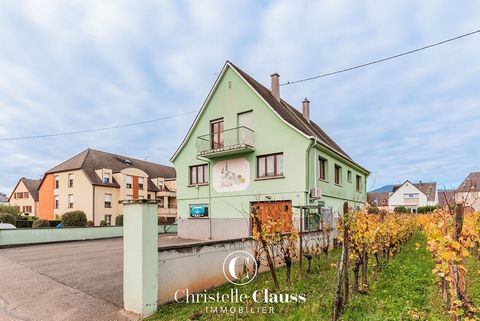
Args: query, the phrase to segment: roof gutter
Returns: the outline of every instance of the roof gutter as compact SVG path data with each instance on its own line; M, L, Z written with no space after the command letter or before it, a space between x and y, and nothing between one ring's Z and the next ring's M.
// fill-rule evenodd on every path
M330 152L335 155L339 156L345 161L352 165L359 170L363 172L368 176L371 172L357 163L350 159L346 157L340 153L332 151L331 147L320 141L313 136L309 136L310 139L315 141L315 143L325 148Z

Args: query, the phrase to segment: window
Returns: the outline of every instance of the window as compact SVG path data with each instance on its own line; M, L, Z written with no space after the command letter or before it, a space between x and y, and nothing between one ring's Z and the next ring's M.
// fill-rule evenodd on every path
M113 215L108 215L110 214L106 215L105 216L105 221L106 225L111 225L111 216Z
M74 201L73 194L69 194L68 197L68 208L73 208L73 203Z
M257 178L275 177L279 177L283 176L283 153L278 153L276 154L266 155L257 157Z
M107 184L110 183L110 173L104 173L103 176L103 183Z
M210 126L211 144L211 148L214 149L222 148L224 143L223 138L224 123L223 119L219 119L221 120L216 120L211 122Z
M352 182L352 173L349 169L347 172L347 178L348 182Z
M326 165L327 161L325 159L321 158L319 158L319 179L326 180Z
M147 194L147 199L150 200L151 198L151 194Z
M28 214L32 213L32 206L23 206L22 209L22 213Z
M138 180L138 188L141 190L145 189L144 188L144 179L143 177L139 177Z
M57 209L59 208L59 197L60 196L56 195L54 197L54 208Z
M55 181L55 189L58 189L59 187L59 176L58 175L54 177Z
M69 173L71 174L68 174L68 183L69 181L68 186L70 188L74 187L73 186L73 173Z
M126 187L127 189L131 189L132 187L133 182L133 178L132 176L128 176L127 174L126 179Z
M340 185L341 185L341 166L340 166L336 164L335 165L335 175L334 180L335 184Z
M419 193L405 193L404 196L404 198L419 198Z
M112 202L112 194L105 193L104 196L104 207L107 208L111 208Z
M131 195L127 194L126 196L126 200L132 200L133 199L133 195Z
M361 176L357 175L356 176L356 191L359 192L361 191Z
M208 182L208 165L206 164L202 164L204 165L200 165L190 166L190 185L194 185L207 184Z

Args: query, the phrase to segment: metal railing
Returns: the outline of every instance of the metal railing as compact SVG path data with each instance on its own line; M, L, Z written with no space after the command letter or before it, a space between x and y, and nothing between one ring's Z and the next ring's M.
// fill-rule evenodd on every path
M254 131L251 129L244 126L239 127L233 128L209 134L204 135L197 137L197 141L196 145L198 154L202 154L219 151L233 150L235 149L254 148Z

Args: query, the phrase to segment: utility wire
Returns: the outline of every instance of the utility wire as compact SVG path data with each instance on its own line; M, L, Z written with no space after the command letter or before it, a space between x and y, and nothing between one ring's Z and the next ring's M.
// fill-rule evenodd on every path
M128 123L114 126L98 128L82 130L66 132L39 135L27 136L16 137L4 138L0 138L0 141L11 141L33 139L51 137L72 135L84 133L87 133L103 131L122 128L135 126L147 124L160 121L174 118L183 116L197 112L198 111L188 111L190 112L181 113L149 120L137 122Z
M447 43L469 36L480 33L480 29L467 33L445 40L422 47L401 53L391 56L373 61L366 63L327 73L298 80L293 81L289 81L285 83L280 84L280 86L285 86L308 81L316 79L334 75L345 72L350 71L372 65L387 61L414 53L424 50Z

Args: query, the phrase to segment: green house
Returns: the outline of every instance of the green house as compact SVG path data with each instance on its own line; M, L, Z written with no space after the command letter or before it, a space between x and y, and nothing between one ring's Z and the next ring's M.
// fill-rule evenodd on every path
M280 98L279 74L271 75L272 84L269 90L233 64L227 61L183 141L171 159L176 169L177 183L178 236L186 238L205 239L222 239L246 237L251 234L251 221L250 214L252 205L265 212L275 206L299 228L300 206L311 206L303 223L303 229L318 229L318 215L332 213L334 217L342 213L343 204L347 201L351 208L363 207L366 201L366 180L369 172L350 158L309 116L310 105L306 98L302 103L302 112L296 109ZM267 214L263 219L269 219Z

